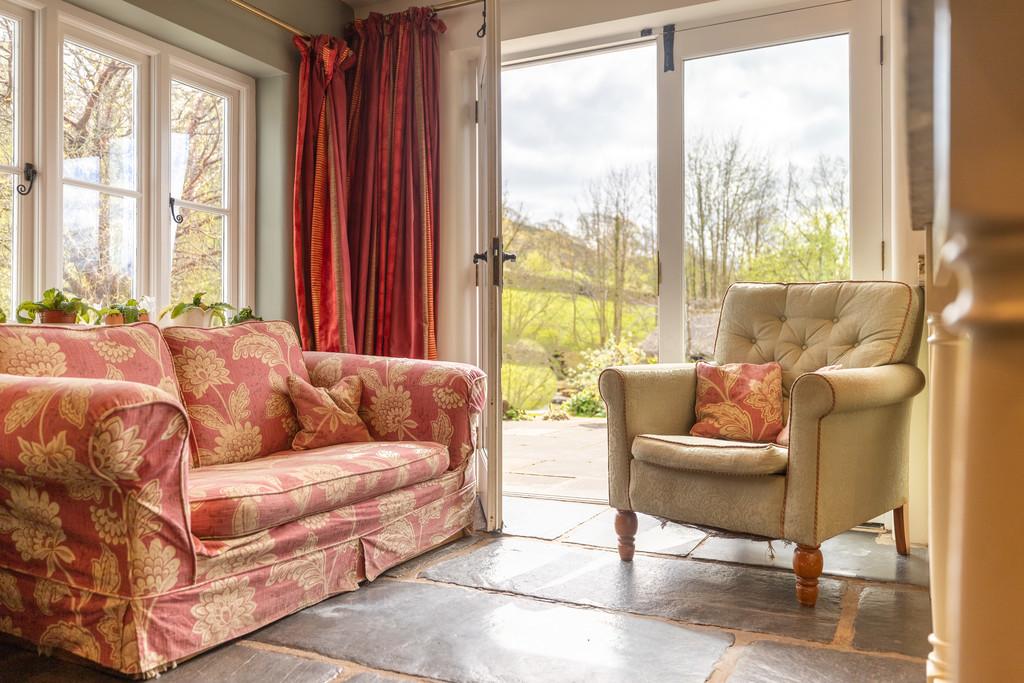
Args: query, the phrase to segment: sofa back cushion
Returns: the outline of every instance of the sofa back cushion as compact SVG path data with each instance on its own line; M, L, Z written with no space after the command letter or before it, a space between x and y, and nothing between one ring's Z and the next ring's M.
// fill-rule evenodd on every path
M289 323L254 321L228 327L211 328L169 327L163 333L172 357L183 400L191 421L196 466L241 462L289 449L298 424L288 393L287 378L293 374L309 381L297 335Z
M43 325L0 325L0 373L44 377L69 377L131 381L160 388L175 397L179 396L172 358L157 326L147 321L130 325L93 327L87 326L68 327Z
M914 362L921 329L921 298L918 290L900 282L845 282L787 284L769 283L737 283L731 286L724 299L715 348L715 361L720 364L777 362L782 366L784 391L787 395L792 382L801 374L839 363L845 368L859 368L904 362Z

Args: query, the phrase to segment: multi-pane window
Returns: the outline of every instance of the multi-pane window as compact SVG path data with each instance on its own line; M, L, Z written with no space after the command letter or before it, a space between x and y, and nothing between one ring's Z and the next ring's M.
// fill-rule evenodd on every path
M5 311L12 311L15 264L14 260L17 219L16 213L18 209L14 187L18 184L20 171L17 167L18 151L18 93L20 85L18 75L20 39L20 24L15 18L0 15L0 307Z
M224 248L228 214L226 184L228 173L226 161L228 114L228 97L174 79L171 84L171 193L180 209L181 223L172 224L173 242L171 272L171 301L188 300L194 292L206 291L210 300L222 300L224 296Z
M0 309L9 314L23 300L37 298L46 288L59 287L99 308L131 298L150 297L158 308L205 291L208 298L242 306L251 304L252 274L246 270L253 230L250 192L252 143L242 138L252 125L254 82L248 77L94 15L61 0L36 0L31 10L11 0L0 0ZM40 172L34 184L26 161Z
M62 86L63 154L63 287L90 302L100 305L130 298L135 292L139 198L139 176L138 67L134 64L66 39L63 46Z

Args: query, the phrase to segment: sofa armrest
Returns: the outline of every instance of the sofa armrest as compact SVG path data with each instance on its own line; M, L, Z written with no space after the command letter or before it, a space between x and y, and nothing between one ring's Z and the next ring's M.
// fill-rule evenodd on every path
M384 441L431 441L447 445L449 452L449 470L457 470L469 464L478 444L479 418L484 407L486 395L485 374L478 368L467 364L339 353L306 351L304 356L313 385L322 387L331 386L345 376L356 375L364 382L360 412L373 439Z
M188 528L186 482L188 463L186 448L188 425L184 410L174 397L154 387L130 382L73 378L41 378L0 375L0 407L3 415L0 442L0 566L101 595L147 597L193 582L195 558L192 538ZM46 593L57 600L65 590Z
M631 509L629 489L632 442L636 435L643 433L666 434L687 434L695 420L694 407L696 392L696 366L692 364L654 364L607 368L601 374L599 380L600 393L606 405L608 425L608 442L609 494L610 505L620 509Z
M791 424L784 525L786 539L814 546L830 537L897 507L906 501L908 481L910 411L913 397L924 388L924 374L912 364L894 364L882 366L804 374L796 379L791 390Z

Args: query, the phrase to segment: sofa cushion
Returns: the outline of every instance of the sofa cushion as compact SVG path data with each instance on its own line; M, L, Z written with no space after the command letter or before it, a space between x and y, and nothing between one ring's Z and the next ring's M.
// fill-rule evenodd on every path
M118 326L99 326L0 325L0 373L29 376L124 380L157 387L177 398L179 394L171 356L156 324L143 322Z
M230 538L277 526L290 521L331 510L437 477L446 471L449 463L448 452L444 446L433 442L375 442L336 445L312 450L282 452L259 460L215 465L196 469L190 474L189 489L192 533L201 538Z
M163 333L173 359L183 401L191 418L194 449L200 466L247 461L289 449L298 424L288 393L287 378L294 374L307 381L309 377L297 337L290 323L254 321L228 327L213 328L169 327Z
M632 456L643 462L673 469L707 472L735 475L766 475L782 473L786 470L788 459L787 449L774 444L733 441L685 435L664 435L642 434L633 439Z
M361 378L354 376L345 377L329 388L317 387L294 375L288 378L288 390L301 427L292 440L292 449L304 450L345 443L372 441L366 426L358 413L363 386Z

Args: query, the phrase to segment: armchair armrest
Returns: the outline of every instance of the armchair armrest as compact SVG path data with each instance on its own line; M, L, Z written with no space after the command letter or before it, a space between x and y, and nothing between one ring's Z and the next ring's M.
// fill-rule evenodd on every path
M846 369L824 373L808 373L796 378L791 389L791 426L784 523L785 538L808 545L813 545L907 502L910 409L913 397L923 389L926 380L920 370L911 364L894 364L868 368Z
M485 375L479 368L467 364L399 358L390 358L341 353L306 351L304 357L313 385L322 387L331 386L345 376L356 375L362 379L363 385L360 412L373 439L384 441L431 441L447 445L449 452L449 470L460 469L471 462L471 456L477 448L479 419L485 403L486 394Z
M41 378L0 375L0 407L3 415L0 448L0 566L100 595L149 597L192 582L194 575L194 551L188 527L186 484L188 461L185 446L189 427L184 410L172 395L148 385L119 381L72 378ZM66 589L45 593L57 600Z
M820 417L832 413L845 413L899 403L916 395L924 388L925 380L923 373L915 366L907 364L894 364L865 368L842 369L823 373L805 373L795 380L791 390L793 412L799 411L801 417Z
M642 433L669 434L686 434L695 422L694 407L696 392L696 366L692 364L654 364L612 367L602 371L599 380L599 389L606 406L608 423L609 493L610 504L620 509L631 509L629 494L631 447L634 437Z

